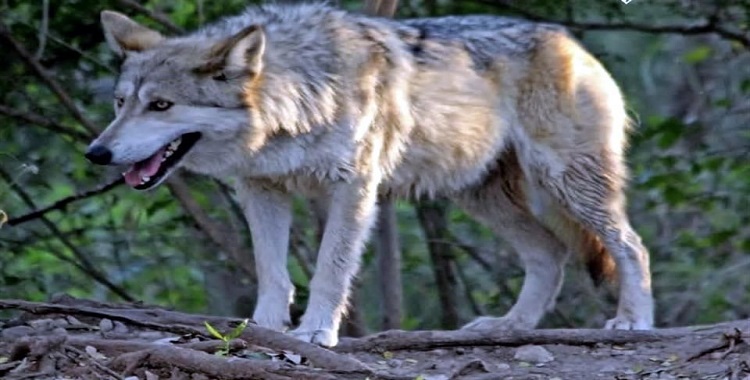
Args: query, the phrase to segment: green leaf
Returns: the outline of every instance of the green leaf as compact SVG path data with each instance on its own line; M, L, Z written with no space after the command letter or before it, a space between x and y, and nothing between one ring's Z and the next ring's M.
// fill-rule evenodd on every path
M206 321L204 323L209 333L218 339L225 340L225 337L212 326Z
M750 93L750 79L749 79L745 78L747 79L742 80L740 86L740 90L744 93Z
M244 319L242 323L241 323L237 326L226 336L227 340L235 339L236 338L240 336L247 326L249 321L248 319Z
M710 57L712 53L712 49L708 46L700 46L688 52L683 55L684 60L688 63L695 64L704 61Z
M664 193L664 197L667 202L671 205L676 205L683 202L686 198L684 192L680 189L678 187L669 185L665 188Z
M674 145L679 139L682 135L685 129L685 125L679 120L674 118L670 118L661 123L657 128L660 132L660 135L658 143L659 147L664 148L668 148Z

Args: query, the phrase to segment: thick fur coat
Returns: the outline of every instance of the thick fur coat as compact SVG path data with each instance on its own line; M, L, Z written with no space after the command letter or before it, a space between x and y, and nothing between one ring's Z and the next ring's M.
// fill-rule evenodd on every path
M283 330L289 326L289 306L295 293L286 268L293 193L321 199L328 207L328 216L306 312L292 335L327 347L335 344L350 285L374 219L378 193L399 196L437 196L449 198L512 245L525 264L526 278L517 302L504 317L482 317L464 327L474 329L533 328L554 304L562 283L564 264L571 251L582 254L595 277L617 276L620 281L618 314L605 325L611 329L649 329L653 323L648 252L626 217L624 191L626 172L623 159L628 123L620 90L606 70L559 26L491 16L468 16L396 21L355 15L323 5L259 6L184 36L168 38L115 12L102 12L104 31L112 50L124 59L115 92L116 119L92 144L86 156L98 164L130 165L125 180L138 189L154 188L178 167L232 182L250 227L258 264L259 296L253 319L262 326Z

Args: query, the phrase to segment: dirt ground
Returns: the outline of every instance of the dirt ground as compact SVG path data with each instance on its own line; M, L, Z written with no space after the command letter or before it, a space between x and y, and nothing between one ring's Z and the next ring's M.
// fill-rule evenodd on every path
M250 324L239 337L225 343L210 336L203 322L208 322L224 335L242 322L237 319L187 314L135 304L105 304L58 295L47 304L13 300L0 300L0 309L21 311L11 320L0 320L0 379L195 379L408 379L412 380L489 379L707 379L750 380L750 319L713 325L666 329L644 332L563 329L483 333L460 331L389 331L357 339L343 339L335 349L329 350Z

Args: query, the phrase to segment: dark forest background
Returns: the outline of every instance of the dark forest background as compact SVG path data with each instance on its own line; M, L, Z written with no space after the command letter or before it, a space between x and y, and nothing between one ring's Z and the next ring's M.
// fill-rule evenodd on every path
M112 120L111 94L117 63L105 44L98 20L101 9L115 9L168 34L176 34L241 10L249 1L163 0L0 0L0 223L0 298L44 300L59 292L101 300L140 300L181 310L226 315L251 316L255 295L255 275L249 233L229 191L214 181L183 172L155 191L140 194L116 183L119 173L90 165L82 156L88 142ZM750 317L750 32L750 1L633 0L627 5L619 0L401 0L395 16L399 18L476 13L514 16L565 24L603 61L625 91L631 116L637 120L628 157L632 173L628 204L632 221L651 251L658 326L676 326ZM408 329L453 328L481 314L502 314L510 307L520 289L524 272L511 249L454 207L439 201L395 202L393 218L385 211L382 227L365 255L347 330L350 335L396 327ZM543 322L544 327L599 327L615 312L612 288L595 288L578 263L572 262L557 307ZM299 198L292 234L290 270L297 288L298 305L303 304L314 263L321 220L314 208ZM360 12L361 1L341 1L341 7ZM31 211L52 205L49 212L23 217Z

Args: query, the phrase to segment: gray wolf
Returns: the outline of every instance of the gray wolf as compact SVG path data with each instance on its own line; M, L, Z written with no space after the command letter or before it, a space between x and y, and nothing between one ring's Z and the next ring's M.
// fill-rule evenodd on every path
M137 190L150 189L161 183L178 167L227 181L233 186L250 228L257 261L259 293L253 319L261 326L284 331L290 324L289 307L295 293L286 268L293 193L313 198L327 204L327 219L305 314L291 335L325 346L336 346L338 328L346 308L349 288L374 219L378 195L447 197L507 241L519 254L525 267L525 280L516 304L503 317L482 317L465 326L468 330L532 329L554 304L562 283L564 265L571 252L579 252L597 277L616 275L620 287L617 315L605 324L608 329L651 329L653 316L648 253L626 216L624 190L627 175L623 157L629 123L619 88L601 64L559 26L488 16L449 17L395 21L354 14L319 4L255 7L184 36L166 37L118 13L105 10L100 16L109 46L123 60L114 95L115 120L91 144L85 156L96 164L129 166L124 179Z

